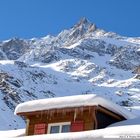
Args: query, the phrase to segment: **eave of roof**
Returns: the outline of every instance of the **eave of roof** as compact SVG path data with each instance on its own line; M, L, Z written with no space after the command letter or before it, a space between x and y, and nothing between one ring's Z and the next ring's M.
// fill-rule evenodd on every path
M123 116L127 119L128 118L133 118L137 117L135 116L127 110L122 107L119 106L108 100L107 100L100 96L98 96L94 94L88 94L86 95L82 95L68 96L64 97L50 98L37 100L25 102L18 105L15 110L15 114L19 114L25 112L29 112L38 111L54 109L69 108L73 107L88 106L92 106L96 105L96 106L100 105L114 112Z

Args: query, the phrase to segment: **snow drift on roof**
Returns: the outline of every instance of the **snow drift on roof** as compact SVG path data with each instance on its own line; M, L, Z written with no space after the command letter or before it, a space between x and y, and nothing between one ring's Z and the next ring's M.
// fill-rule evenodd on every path
M135 118L135 116L128 111L122 107L111 102L112 101L107 100L100 96L98 96L94 94L90 94L86 95L82 95L68 96L64 97L50 98L37 100L25 102L18 105L15 110L15 114L26 112L31 112L45 110L55 109L66 108L72 107L89 106L96 105L96 106L100 105L108 109L125 117L126 119L131 118Z

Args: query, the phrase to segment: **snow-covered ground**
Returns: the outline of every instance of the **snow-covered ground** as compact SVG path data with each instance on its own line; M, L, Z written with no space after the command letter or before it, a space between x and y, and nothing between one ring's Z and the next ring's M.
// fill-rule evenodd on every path
M10 130L4 131L0 131L0 137L4 139L2 140L5 140L5 138L12 138L25 136L25 129L20 129L16 130Z
M101 138L110 139L115 139L113 138L123 139L127 138L132 139L140 139L140 125L128 125L126 126L122 126L110 127L103 129L89 131L79 132L69 133L49 134L43 135L25 136L19 136L24 134L23 130L9 131L4 132L0 132L1 138L4 140L86 140L103 139Z

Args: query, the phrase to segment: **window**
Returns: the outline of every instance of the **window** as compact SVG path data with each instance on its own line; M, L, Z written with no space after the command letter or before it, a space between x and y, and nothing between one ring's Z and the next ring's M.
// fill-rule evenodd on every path
M50 133L59 133L60 126L51 126L50 131Z
M61 130L62 133L69 132L70 132L70 125L62 125L62 132Z
M70 127L71 123L69 122L64 122L62 123L54 123L48 124L48 133L52 134L53 133L63 133L70 132Z

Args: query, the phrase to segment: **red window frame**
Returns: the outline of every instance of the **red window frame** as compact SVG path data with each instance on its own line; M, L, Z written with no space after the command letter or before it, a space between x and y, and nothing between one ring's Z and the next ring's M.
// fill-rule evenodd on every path
M74 121L76 122L72 122L71 125L71 132L75 132L84 131L84 121Z
M35 124L34 129L34 135L37 135L46 134L47 129L46 131L47 128L47 124L43 123L39 123L41 124Z

